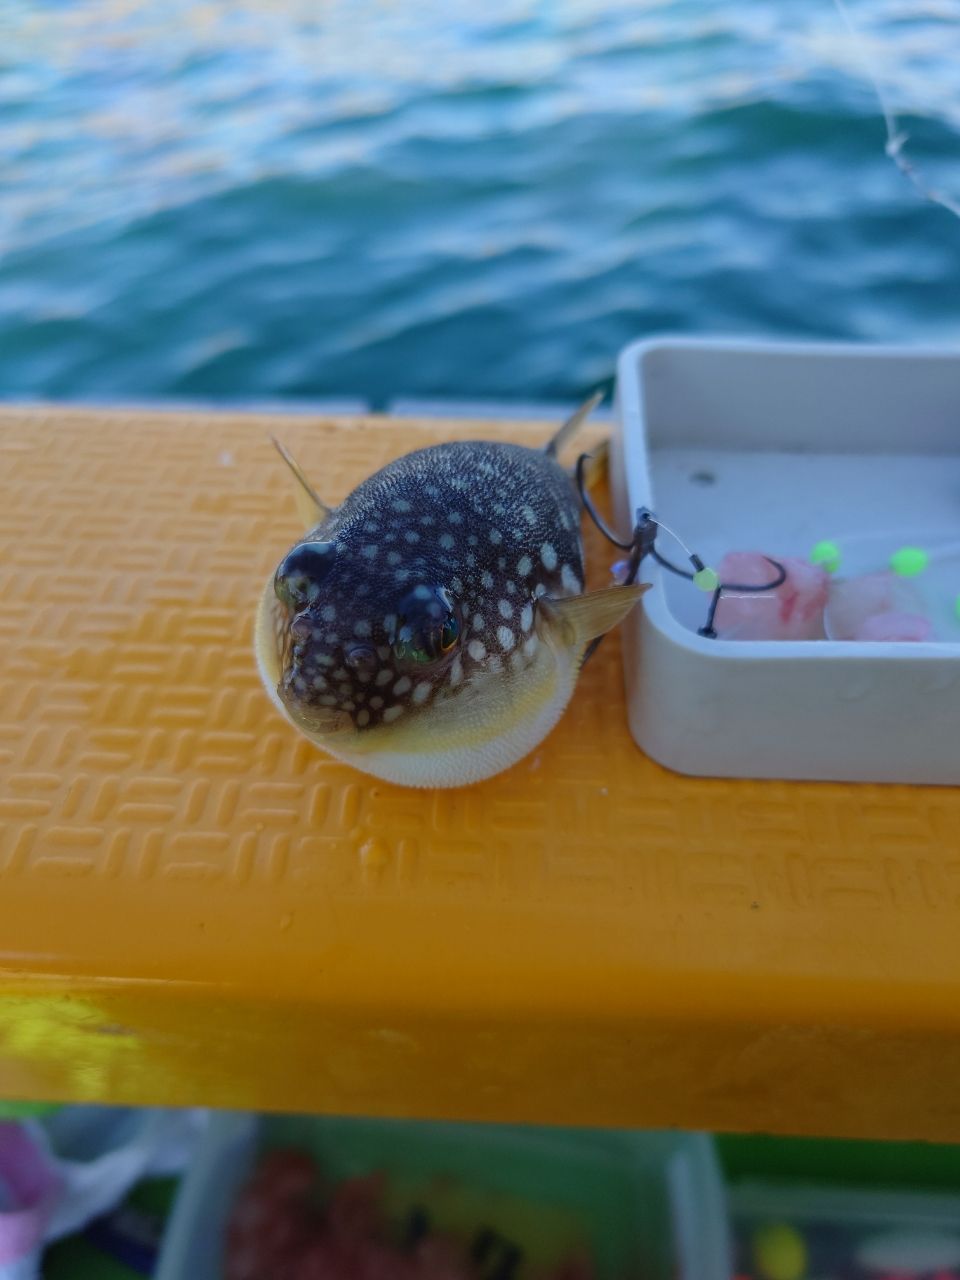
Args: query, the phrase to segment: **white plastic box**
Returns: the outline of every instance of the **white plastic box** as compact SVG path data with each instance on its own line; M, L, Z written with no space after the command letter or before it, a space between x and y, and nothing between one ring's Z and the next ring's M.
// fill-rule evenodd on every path
M933 550L934 571L915 581L936 621L936 640L910 643L829 640L783 641L717 640L698 635L709 601L700 591L647 561L642 575L656 583L626 627L624 646L629 721L635 741L655 760L686 775L949 784L960 783L960 431L960 351L836 345L802 345L720 340L664 339L630 345L619 356L617 386L619 433L615 435L612 472L618 522L625 531L638 507L649 507L711 566L733 549L807 558L816 542L830 538L842 548L841 574L883 569L891 553L905 544ZM664 535L658 545L676 563L684 564L683 552Z

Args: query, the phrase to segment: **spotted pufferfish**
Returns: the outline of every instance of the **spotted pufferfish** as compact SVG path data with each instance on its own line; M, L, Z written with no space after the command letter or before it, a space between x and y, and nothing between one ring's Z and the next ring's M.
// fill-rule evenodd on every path
M407 786L456 787L485 779L513 765L538 745L556 724L570 701L587 646L623 619L645 588L644 583L585 593L579 498L571 477L557 462L557 452L594 405L592 400L574 415L543 450L485 441L441 443L400 457L364 481L334 510L324 505L294 459L277 444L298 482L298 506L309 529L284 557L266 584L257 615L256 648L259 671L272 700L293 724L326 752L376 777Z

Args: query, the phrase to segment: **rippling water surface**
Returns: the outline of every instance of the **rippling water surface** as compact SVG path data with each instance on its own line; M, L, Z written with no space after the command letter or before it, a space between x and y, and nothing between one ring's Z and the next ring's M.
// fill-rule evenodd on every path
M912 137L907 150L928 180L960 199L960 0L873 0L848 3L863 40L852 40L830 0L556 0L96 0L8 0L0 6L0 394L15 397L289 399L356 394L382 405L395 395L565 399L610 376L616 351L633 337L664 330L948 342L960 337L960 220L921 200L884 155L885 129L863 60L881 81Z

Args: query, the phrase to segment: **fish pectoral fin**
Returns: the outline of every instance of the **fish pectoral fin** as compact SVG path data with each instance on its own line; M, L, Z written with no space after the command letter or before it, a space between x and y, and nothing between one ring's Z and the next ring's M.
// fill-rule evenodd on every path
M572 649L581 650L592 640L605 634L624 619L651 584L647 583L613 586L598 591L558 599L545 596L538 601L538 617L552 632L560 634Z
M598 391L577 408L558 430L545 447L545 452L548 457L556 457L562 448L571 440L583 423L600 403L604 397L604 391Z
M331 510L318 496L308 480L299 464L286 448L275 436L271 436L272 443L290 470L297 483L296 500L298 516L307 528L311 529L331 515Z

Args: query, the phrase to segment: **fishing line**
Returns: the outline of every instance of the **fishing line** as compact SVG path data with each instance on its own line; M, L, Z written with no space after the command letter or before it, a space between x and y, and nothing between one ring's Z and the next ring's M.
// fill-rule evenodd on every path
M903 151L910 136L899 127L896 116L866 49L866 43L862 33L854 23L844 0L834 0L835 7L856 45L857 52L867 78L871 83L879 103L883 117L887 136L885 151L887 155L923 198L945 209L956 217L960 219L960 204L950 196L929 186L923 181L914 165Z

